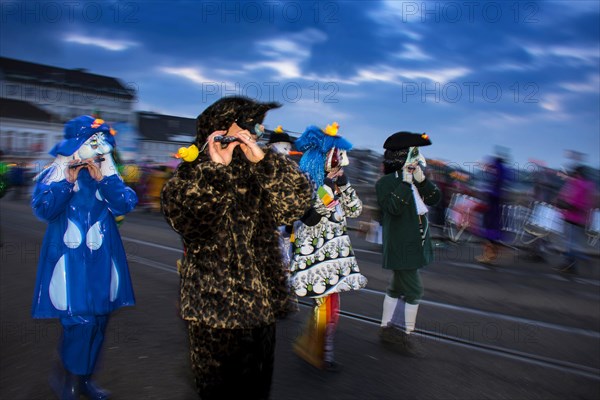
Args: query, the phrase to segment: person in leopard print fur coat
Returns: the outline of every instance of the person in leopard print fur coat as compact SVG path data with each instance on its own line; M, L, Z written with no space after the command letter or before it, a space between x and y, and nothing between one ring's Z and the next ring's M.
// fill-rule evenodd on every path
M198 116L195 145L198 156L182 163L162 190L161 207L167 221L182 238L185 252L180 264L180 301L181 315L188 323L192 366L199 396L203 399L241 398L260 399L269 397L273 368L275 344L275 321L297 308L295 299L290 292L279 246L278 226L291 224L302 216L310 206L311 187L307 178L294 163L278 153L258 145L257 141L264 129L262 122L268 110L281 106L276 103L261 103L240 95L219 99ZM227 143L224 137L235 141Z

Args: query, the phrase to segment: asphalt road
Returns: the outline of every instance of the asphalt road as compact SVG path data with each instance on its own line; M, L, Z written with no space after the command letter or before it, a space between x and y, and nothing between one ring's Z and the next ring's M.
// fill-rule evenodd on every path
M547 263L533 263L524 259L522 251L505 247L497 266L491 267L475 263L472 258L481 251L478 243L456 244L445 241L436 242L436 261L424 270L425 297L420 308L417 331L427 354L423 359L408 358L390 351L379 343L377 334L383 296L389 275L380 268L380 249L353 233L353 242L361 269L369 280L367 290L341 295L342 316L336 338L336 355L343 368L338 374L316 370L296 357L290 348L308 316L309 307L301 306L300 312L278 323L276 362L272 391L272 399L541 399L600 399L600 272L596 256L574 276L562 276L551 269L561 262L559 255L551 254ZM186 329L177 312L178 284L175 261L181 254L179 238L165 223L160 215L136 211L126 217L121 232L128 255L137 302L135 307L122 309L113 315L96 377L101 385L112 391L115 399L196 399L189 365ZM46 225L33 216L28 203L3 199L0 203L0 223L3 245L0 249L0 399L53 399L46 377L57 361L56 346L61 329L55 320L31 320L30 312L37 262Z

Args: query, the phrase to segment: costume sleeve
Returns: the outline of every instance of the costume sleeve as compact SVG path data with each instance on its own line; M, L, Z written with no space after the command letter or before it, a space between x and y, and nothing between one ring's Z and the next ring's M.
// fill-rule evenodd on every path
M164 186L161 193L161 209L170 225L185 238L192 233L202 229L208 234L223 228L222 222L230 212L229 210L233 203L234 191L230 167L210 161L205 161L198 164L182 164L174 175Z
M74 184L64 180L47 184L44 183L44 176L41 176L36 186L31 202L32 208L36 216L41 219L48 222L54 219L64 212L65 212L69 202L74 192Z
M295 221L301 218L310 206L311 196L312 193L310 181L298 168L292 161L286 159L282 156L276 154L272 151L268 151L263 159L256 166L256 171L260 176L260 183L269 198L276 221L278 225L290 225Z
M376 191L378 203L380 207L383 211L396 216L400 215L407 210L414 209L414 200L412 190L409 184L404 182L397 178L394 182L395 186L388 182L379 181L376 185Z
M300 219L301 222L308 226L313 226L317 225L320 221L322 216L314 207L310 207L306 212Z
M329 218L333 210L326 207L324 203L322 198L317 195L311 200L311 206L300 219L302 223L308 226L315 226L320 222L322 217Z
M437 186L434 183L427 179L422 182L414 182L417 189L425 204L429 206L433 206L439 202L441 198L441 192Z
M104 198L111 212L116 216L124 215L131 211L136 205L138 200L135 192L124 183L118 175L110 175L112 176L105 177L99 182L98 189L100 193Z
M354 188L348 183L340 187L341 195L340 197L342 206L346 217L353 218L357 218L362 212L362 202L359 198Z

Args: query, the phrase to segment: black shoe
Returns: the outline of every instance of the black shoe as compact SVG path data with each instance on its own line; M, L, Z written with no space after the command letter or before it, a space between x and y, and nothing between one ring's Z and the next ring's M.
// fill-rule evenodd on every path
M530 253L522 256L522 259L526 261L537 263L544 263L548 261L540 254L536 253Z
M392 326L387 326L385 327L381 327L379 333L380 340L385 343L392 344L403 344L405 340L406 333L405 333L400 329L396 327Z
M380 328L380 338L384 344L393 350L407 356L418 358L423 358L425 354L424 350L418 338L413 335L405 333L404 331L396 327L390 326Z
M573 261L558 267L555 267L554 269L561 273L576 274L575 263L575 261Z
M342 369L342 365L334 361L325 361L323 364L323 370L330 372L336 373L341 371Z
M92 400L106 400L111 397L111 393L105 390L98 387L91 379L90 374L85 376L80 376L80 390L81 394Z
M412 335L406 335L405 346L405 352L407 356L418 358L424 358L426 354L423 346L419 338Z

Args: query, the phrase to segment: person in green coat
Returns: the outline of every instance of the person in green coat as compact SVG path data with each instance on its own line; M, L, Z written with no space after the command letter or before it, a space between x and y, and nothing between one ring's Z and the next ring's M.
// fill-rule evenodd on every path
M394 134L387 138L384 144L384 176L377 181L376 186L377 201L381 211L383 234L383 269L392 270L393 275L384 299L380 335L382 342L388 344L408 355L418 356L422 355L422 350L411 334L414 330L419 304L424 292L419 270L432 261L433 253L427 217L428 206L434 206L441 198L441 192L435 184L426 178L423 169L427 164L418 147L432 145L427 135L402 131Z

